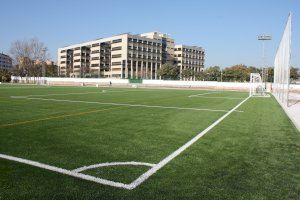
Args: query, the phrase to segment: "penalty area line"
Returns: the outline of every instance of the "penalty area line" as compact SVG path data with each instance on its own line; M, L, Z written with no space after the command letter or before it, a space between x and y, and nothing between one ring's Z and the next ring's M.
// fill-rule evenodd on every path
M219 92L209 92L205 93L202 93L194 95L187 96L190 97L196 97L210 94L221 93Z

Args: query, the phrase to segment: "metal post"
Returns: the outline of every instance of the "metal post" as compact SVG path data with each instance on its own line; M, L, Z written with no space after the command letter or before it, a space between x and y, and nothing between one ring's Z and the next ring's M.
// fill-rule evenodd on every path
M272 40L272 37L269 35L260 35L256 38L258 38L258 40L262 41L262 69L261 67L262 73L262 80L265 84L265 90L266 88L267 81L266 78L267 71L266 62L265 46L265 41Z

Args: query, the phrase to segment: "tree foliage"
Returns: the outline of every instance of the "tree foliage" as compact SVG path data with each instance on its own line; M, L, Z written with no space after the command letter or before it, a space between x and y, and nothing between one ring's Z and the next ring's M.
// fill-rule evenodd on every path
M6 69L0 69L0 82L10 82L11 80L11 72Z
M207 81L221 81L232 82L239 81L237 82L242 82L249 81L250 75L250 73L260 73L261 75L262 70L253 66L247 66L242 64L238 64L230 67L227 67L221 70L219 66L210 67L206 68L203 72L199 72L195 74L196 80ZM290 76L291 80L297 80L299 77L299 69L295 67L291 67L290 72ZM273 67L269 67L268 69L267 67L267 81L269 82L273 82L274 78L274 69Z
M170 63L166 63L165 65L164 63L158 71L158 77L159 75L162 79L167 80L177 80L179 77L180 71L178 67L177 66Z
M44 43L39 41L37 38L33 38L29 40L18 40L12 43L11 45L10 52L13 58L15 68L14 66L13 72L15 75L22 76L40 76L41 74L41 65L35 63L38 61L39 62L43 62L47 59L48 55L48 49Z

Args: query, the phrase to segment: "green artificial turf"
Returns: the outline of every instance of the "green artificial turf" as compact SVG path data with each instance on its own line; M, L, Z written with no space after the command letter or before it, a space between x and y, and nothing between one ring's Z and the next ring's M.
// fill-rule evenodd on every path
M191 139L247 97L248 93L224 91L153 89L103 88L81 87L58 87L7 85L0 85L0 92L0 153L36 161L70 170L84 166L107 162L122 162L131 161L157 163ZM132 191L99 184L0 158L0 199L201 199L299 199L300 191L300 135L273 97L269 98L251 98L237 109L244 112L234 112L194 144L139 186ZM150 168L146 166L114 166L88 170L82 173L119 182L130 183ZM175 108L190 108L224 110L224 112L214 112L202 110L180 110ZM132 107L123 104L171 107L167 109L159 107ZM10 98L13 96L26 96L36 99ZM195 98L188 96L209 93ZM109 103L110 104L96 104L95 102ZM122 104L124 105L112 105L111 103Z

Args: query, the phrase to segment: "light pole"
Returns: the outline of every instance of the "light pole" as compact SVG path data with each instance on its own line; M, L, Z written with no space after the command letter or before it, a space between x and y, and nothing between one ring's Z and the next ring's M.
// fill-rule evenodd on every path
M262 81L265 82L265 87L266 89L266 85L268 72L266 65L266 61L265 46L265 42L271 40L272 40L272 36L268 35L260 35L256 38L260 41L262 41Z
M42 53L43 59L42 66L42 70L43 84L45 84L45 78L46 74L45 61L46 63L45 59L46 55L45 55L47 50L48 49L44 48L42 50L43 55Z

